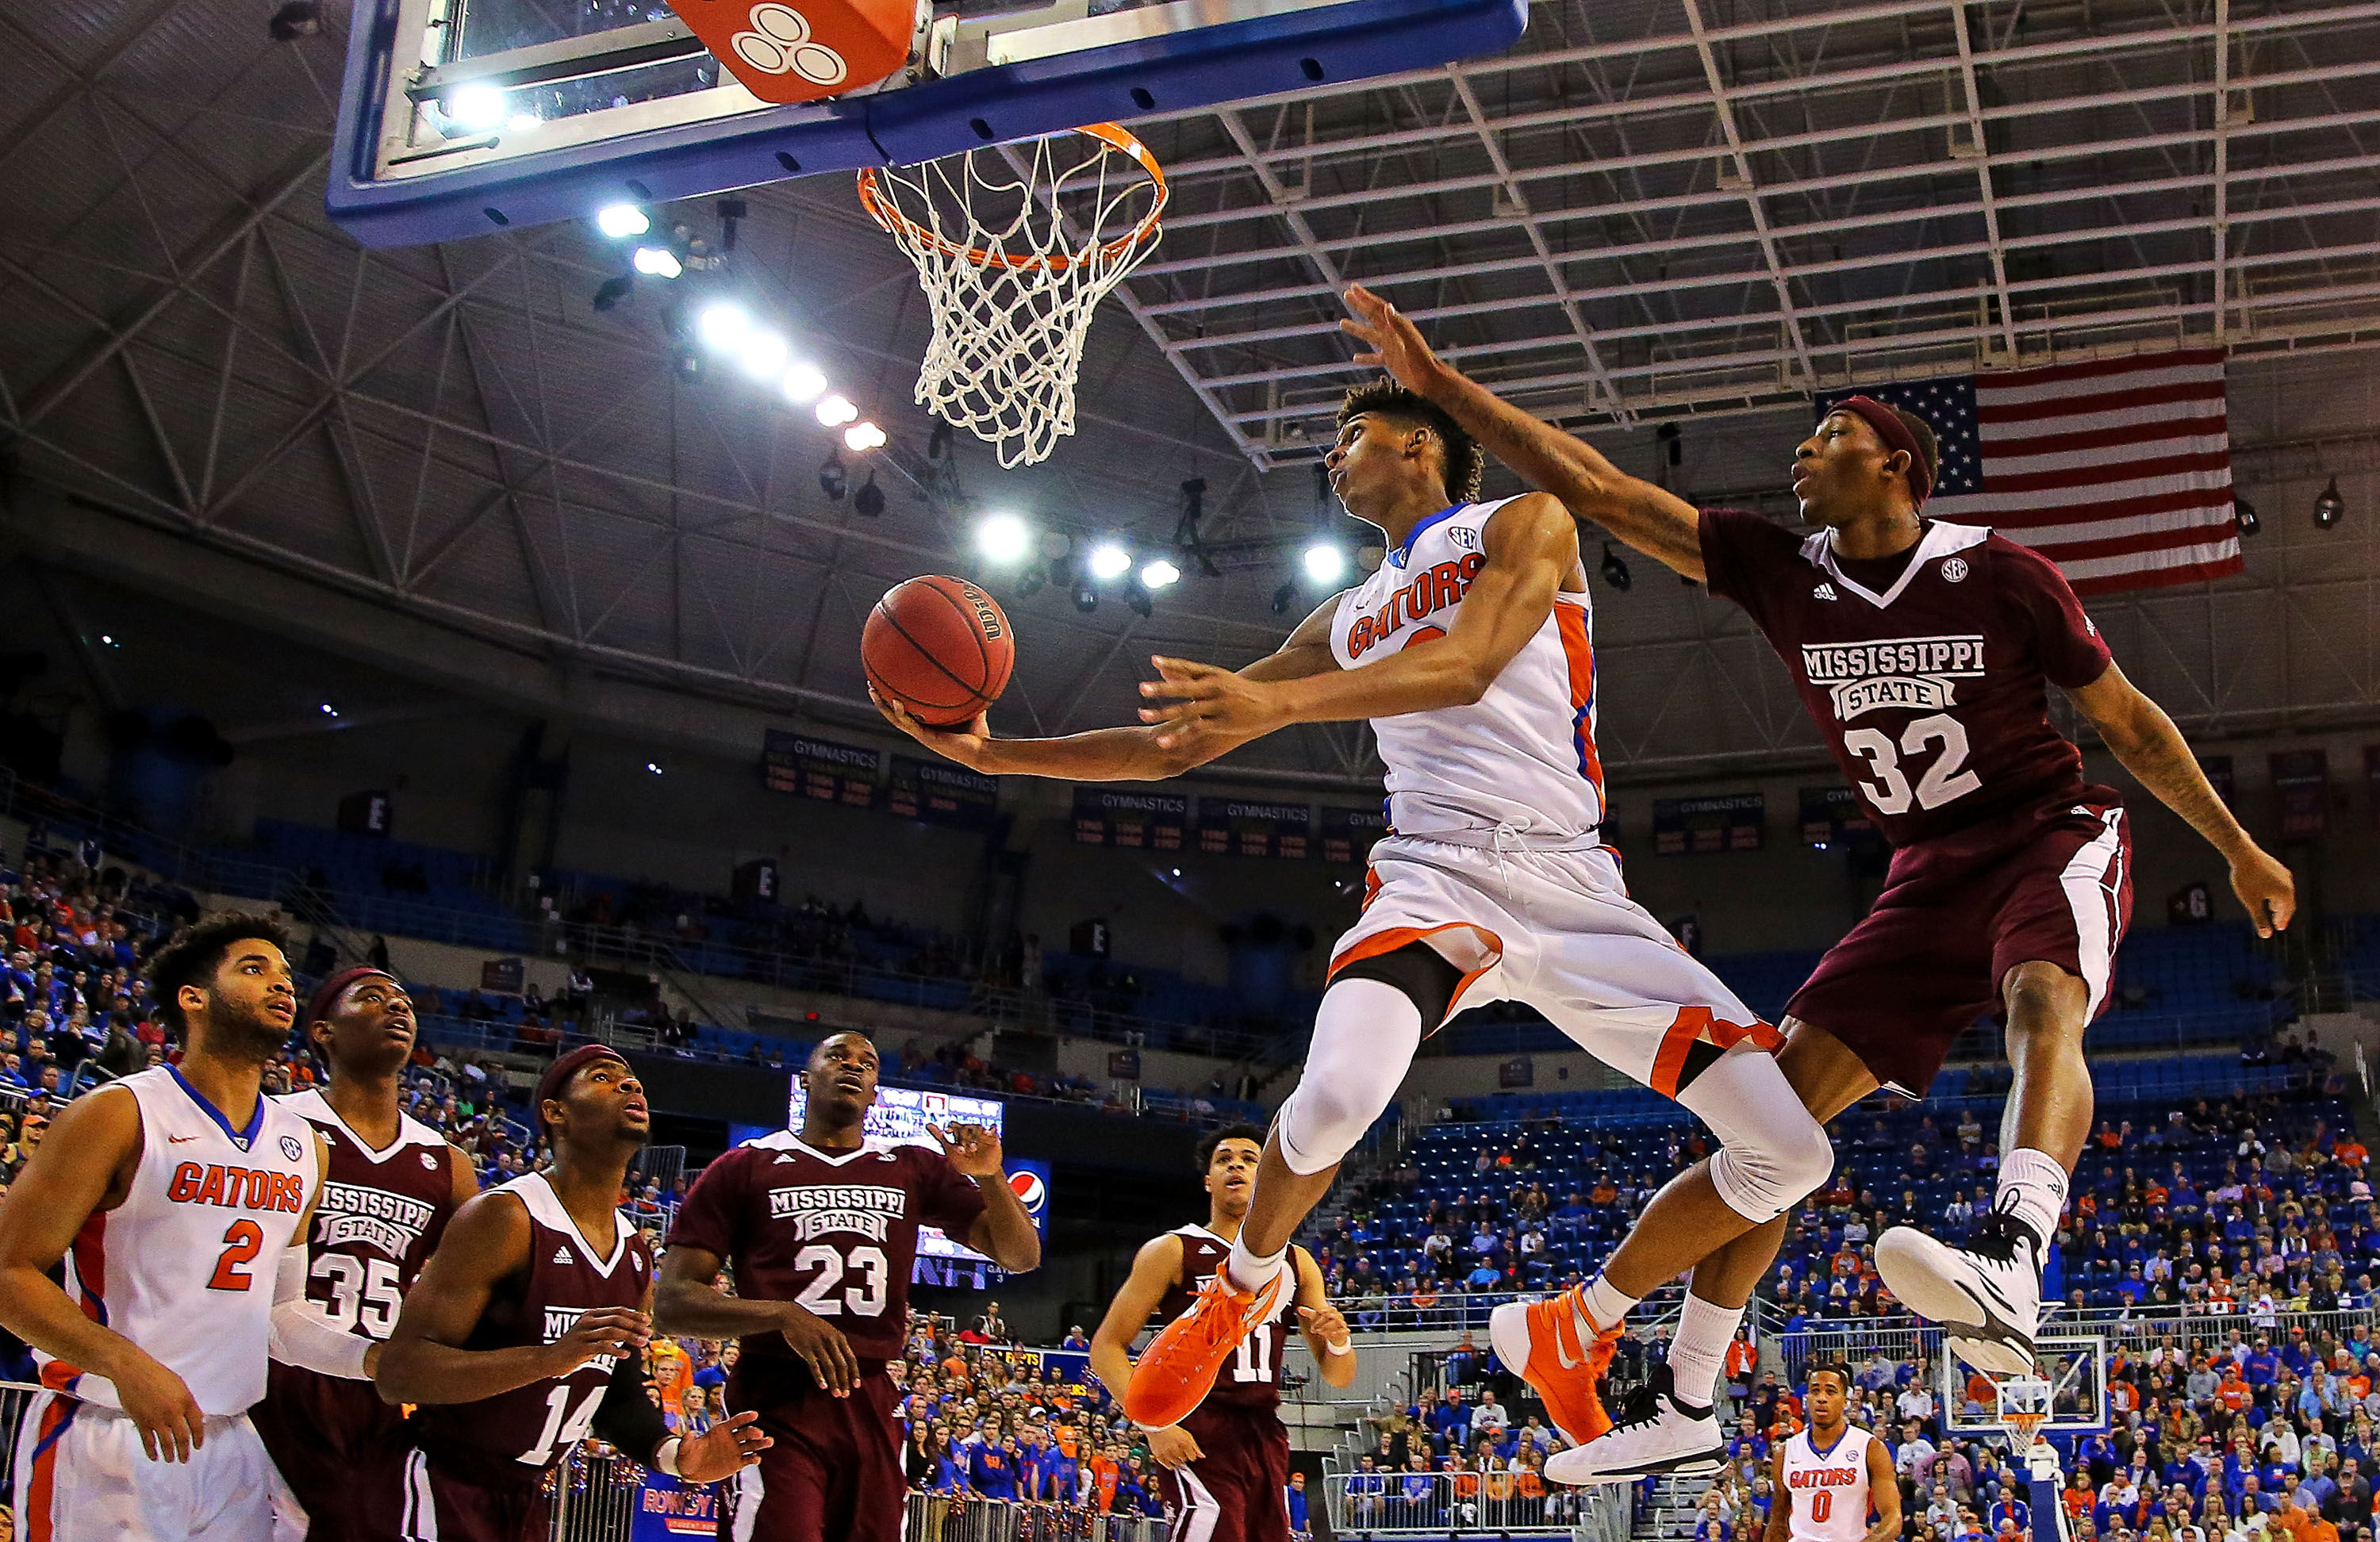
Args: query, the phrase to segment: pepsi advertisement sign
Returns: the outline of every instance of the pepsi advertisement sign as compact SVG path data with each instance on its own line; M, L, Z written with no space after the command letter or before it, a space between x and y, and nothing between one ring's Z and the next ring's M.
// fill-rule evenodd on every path
M862 1132L868 1137L941 1149L928 1127L968 1123L983 1126L997 1135L1004 1129L1004 1105L998 1100L938 1090L880 1086L876 1103L866 1111ZM916 1278L920 1282L985 1286L1002 1273L984 1256L930 1227L919 1228ZM1002 1153L1011 1186L1034 1220L1047 1249L1050 1164ZM808 1099L798 1075L792 1079L787 1128L800 1130ZM938 1268L931 1261L940 1261L953 1268Z

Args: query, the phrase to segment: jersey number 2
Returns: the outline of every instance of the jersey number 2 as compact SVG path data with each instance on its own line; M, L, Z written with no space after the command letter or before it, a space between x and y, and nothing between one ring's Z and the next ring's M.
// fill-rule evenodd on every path
M218 1259L207 1288L221 1291L247 1291L252 1287L253 1277L245 1267L257 1257L262 1247L263 1234L261 1228L252 1220L242 1219L234 1221L224 1235L225 1249Z
M795 1258L795 1270L816 1268L819 1274L795 1297L795 1303L820 1317L836 1316L847 1309L855 1315L872 1317L883 1314L889 1300L890 1265L882 1250L873 1246L853 1247L848 1256L848 1266L864 1273L864 1280L835 1295L836 1288L842 1284L846 1267L845 1255L829 1245L814 1244L801 1249Z
M1863 781L1862 787L1877 811L1888 817L1907 813L1913 803L1922 809L1932 810L1982 787L1980 776L1964 767L1972 747L1963 724L1945 712L1912 721L1901 733L1898 747L1884 733L1869 727L1845 732L1844 747L1864 759L1873 781ZM1937 745L1940 752L1923 774L1913 791L1900 766L1902 755L1914 759Z

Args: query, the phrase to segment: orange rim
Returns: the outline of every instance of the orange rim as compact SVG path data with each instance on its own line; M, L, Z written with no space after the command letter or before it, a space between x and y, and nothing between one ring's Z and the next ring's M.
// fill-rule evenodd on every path
M1085 259L1077 256L1010 256L974 247L963 247L909 219L880 194L877 168L868 166L857 173L858 195L863 207L888 234L906 235L924 246L978 266L1001 266L1012 269L1067 269ZM1170 195L1161 168L1146 146L1118 124L1099 123L1081 127L1072 131L1093 138L1131 157L1150 178L1156 190L1151 209L1129 230L1095 249L1100 260L1111 260L1153 237Z

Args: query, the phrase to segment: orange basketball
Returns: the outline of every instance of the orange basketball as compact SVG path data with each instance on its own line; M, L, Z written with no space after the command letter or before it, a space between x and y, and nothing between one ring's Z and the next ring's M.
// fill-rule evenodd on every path
M880 695L899 704L929 727L964 726L999 697L1010 679L1014 659L1013 634L1002 610L990 595L971 583L952 577L924 576L903 582L887 592L870 612L862 632L862 662L868 682Z

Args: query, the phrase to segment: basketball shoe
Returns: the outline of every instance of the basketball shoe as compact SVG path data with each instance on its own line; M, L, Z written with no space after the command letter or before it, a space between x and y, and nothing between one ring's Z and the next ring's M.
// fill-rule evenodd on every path
M1875 1245L1875 1261L1884 1283L1912 1313L1941 1325L1950 1352L1990 1377L2031 1376L2035 1371L2035 1341L2041 1312L2041 1238L2006 1208L1998 1207L1976 1223L1964 1247L1952 1247L1910 1226L1885 1230Z
M1649 1383L1630 1395L1607 1434L1587 1443L1555 1453L1545 1464L1544 1475L1548 1481L1572 1486L1630 1481L1660 1474L1697 1475L1716 1472L1725 1465L1724 1439L1711 1405L1690 1405L1675 1394L1673 1369L1666 1364L1655 1367Z
M1545 1402L1548 1415L1560 1431L1576 1446L1596 1440L1613 1427L1597 1393L1597 1382L1610 1364L1622 1328L1619 1323L1605 1328L1596 1323L1585 1308L1583 1291L1575 1286L1560 1294L1529 1303L1511 1303L1496 1307L1490 1315L1490 1339L1496 1355L1508 1367L1517 1369Z
M1144 1427L1156 1428L1176 1425L1205 1401L1223 1363L1258 1324L1268 1321L1278 1309L1290 1270L1284 1266L1264 1288L1245 1292L1231 1284L1227 1269L1219 1269L1185 1311L1162 1330L1135 1365L1123 1399L1126 1415Z

